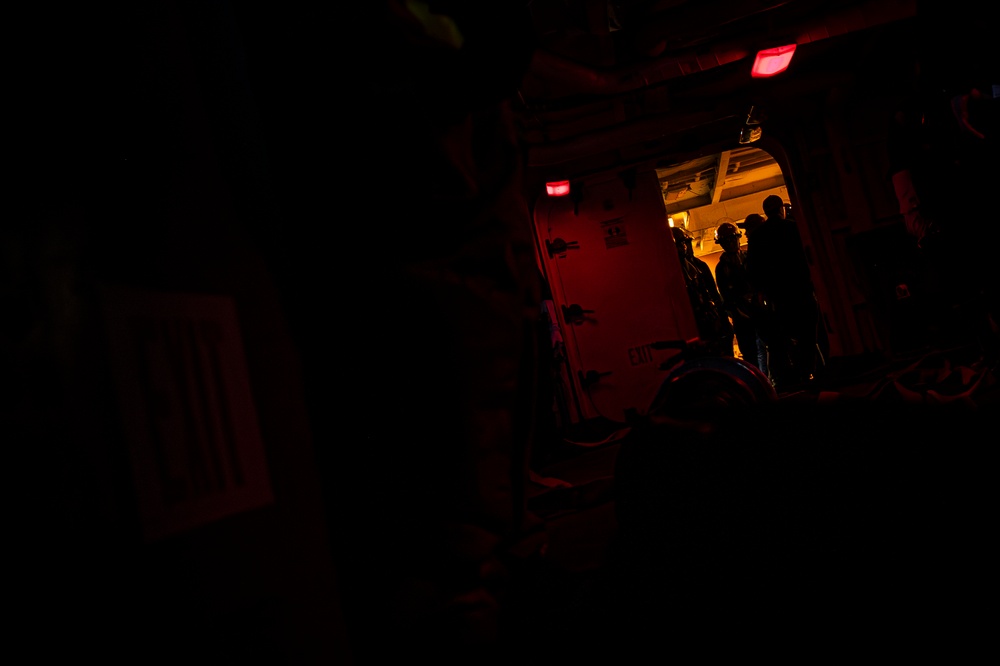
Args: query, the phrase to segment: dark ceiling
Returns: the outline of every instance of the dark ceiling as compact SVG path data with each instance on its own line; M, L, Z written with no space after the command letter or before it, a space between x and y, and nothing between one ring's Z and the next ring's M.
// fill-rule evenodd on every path
M407 49L336 7L280 7L258 0L235 3L220 0L202 3L110 3L107 7L72 6L58 13L37 9L20 38L19 60L13 72L19 118L17 162L28 208L60 191L94 192L95 161L118 168L122 153L153 171L188 157L175 134L186 101L165 91L180 89L193 96L199 84L222 153L255 166L234 165L252 195L264 190L258 181L270 169L275 186L300 198L323 188L329 164L339 160L364 173L391 161L400 172L412 170L402 158L409 125L398 120L424 103L429 115L457 108L454 76L420 77ZM991 53L990 22L970 1L884 0L505 0L478 3L446 0L426 3L467 11L485 25L487 48L498 52L480 87L492 89L494 75L512 76L517 120L532 183L642 165L664 170L709 153L738 147L730 143L757 99L782 99L830 87L843 72L857 72L884 35L920 16L931 26L950 21L953 27L925 45L944 56L975 44ZM749 69L756 49L793 41L800 47L788 72L769 80L750 79ZM399 91L407 76L428 88L412 105ZM508 64L512 44L530 35L520 66Z
M700 146L724 136L736 136L753 103L755 92L777 85L819 89L830 85L830 72L823 69L831 59L846 60L863 58L879 31L908 22L918 14L917 0L652 0L535 0L529 4L537 46L519 92L518 114L522 136L528 147L528 164L537 177L571 177L588 172L619 168L661 155L697 155ZM792 67L773 83L750 78L750 66L758 49L795 42L799 46Z

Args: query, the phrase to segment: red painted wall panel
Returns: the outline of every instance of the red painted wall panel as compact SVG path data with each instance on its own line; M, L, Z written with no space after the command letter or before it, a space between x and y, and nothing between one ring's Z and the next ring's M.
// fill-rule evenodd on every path
M664 377L659 365L676 351L652 350L649 344L663 340L690 339L697 336L696 329L655 172L640 174L631 193L617 176L585 183L575 211L573 197L543 198L535 206L534 217L541 248L559 239L577 245L560 254L542 253L543 269L549 280L564 339L571 378L580 398L580 420L599 417L622 421L628 408L644 412ZM587 311L582 322L568 323L563 309L575 305ZM595 382L586 381L587 372L599 374Z

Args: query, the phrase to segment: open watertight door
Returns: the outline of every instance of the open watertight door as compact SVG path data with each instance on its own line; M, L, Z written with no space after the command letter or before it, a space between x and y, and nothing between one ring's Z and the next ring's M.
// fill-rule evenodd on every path
M697 337L697 330L669 226L657 174L652 171L637 175L629 189L629 181L613 174L577 184L571 196L551 197L543 195L535 207L534 218L543 267L549 283L565 349L568 379L577 395L577 421L600 417L624 422L627 409L645 414L666 374L658 366L678 351L651 349L655 341L688 340Z

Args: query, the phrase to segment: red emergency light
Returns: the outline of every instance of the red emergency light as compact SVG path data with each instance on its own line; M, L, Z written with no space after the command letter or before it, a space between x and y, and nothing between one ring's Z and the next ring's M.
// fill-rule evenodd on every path
M549 196L567 196L570 192L570 181L566 180L546 183L546 191Z
M766 78L784 72L788 67L796 49L797 44L790 44L788 45L765 49L758 51L751 72L752 77L757 78Z

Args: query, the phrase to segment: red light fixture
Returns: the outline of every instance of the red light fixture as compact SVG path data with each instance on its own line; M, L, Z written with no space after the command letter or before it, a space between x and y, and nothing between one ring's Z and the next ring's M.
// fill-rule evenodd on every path
M567 196L570 192L570 181L566 180L546 183L546 191L549 196Z
M788 45L760 50L757 54L751 72L751 76L755 78L764 78L776 75L785 71L788 67L794 54L797 45L793 43Z

